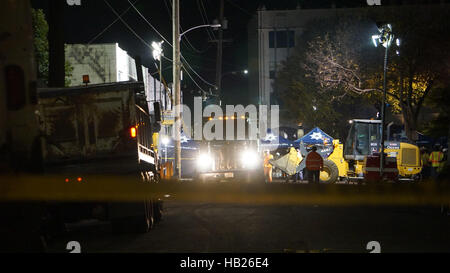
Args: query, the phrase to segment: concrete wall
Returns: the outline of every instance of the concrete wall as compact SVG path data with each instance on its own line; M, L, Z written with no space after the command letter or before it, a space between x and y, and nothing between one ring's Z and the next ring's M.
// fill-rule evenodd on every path
M90 84L96 84L127 81L138 81L137 75L136 62L125 50L121 49L117 43L110 44L93 44L89 45L81 44L70 44L66 45L66 59L72 66L74 70L71 79L71 86L78 86L83 84L82 79L82 75L89 75L90 79ZM163 85L155 78L150 75L148 68L142 66L143 80L150 112L154 111L153 107L153 103L157 101L160 102L161 110L170 109L171 105L170 100L166 93Z
M90 84L95 84L117 82L117 52L118 44L97 44L93 45L75 44L68 44L65 51L66 59L71 65L73 69L72 77L70 78L71 82L71 86L78 86L83 84L82 75L89 75L90 79Z
M358 9L308 9L282 10L265 10L264 8L258 10L256 15L251 21L249 25L249 69L251 74L249 75L251 101L266 105L276 104L278 102L271 100L271 95L274 91L274 84L277 72L282 69L282 64L293 52L307 23L312 19L325 18L347 13L355 12ZM279 47L276 43L271 48L269 44L271 32L289 32L294 31L294 45L283 46Z
M66 45L66 59L72 66L74 70L71 79L71 86L77 86L82 84L82 75L89 75L90 79L90 84L96 84L137 80L136 62L125 50L121 49L117 43L113 43L111 44L93 44L89 45L81 44L70 44ZM144 70L148 73L148 69Z

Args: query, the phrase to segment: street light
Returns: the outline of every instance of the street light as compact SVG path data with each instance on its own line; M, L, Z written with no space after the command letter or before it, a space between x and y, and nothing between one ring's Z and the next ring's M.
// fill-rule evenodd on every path
M172 6L173 10L172 14L173 18L173 77L175 97L175 124L174 128L175 132L175 157L176 177L181 181L181 115L179 107L181 107L181 56L180 43L182 36L191 31L197 29L207 27L217 28L221 27L221 24L211 24L195 26L180 34L180 6L179 8L180 0L174 0Z
M151 45L153 50L152 51L153 58L158 61L159 61L159 73L160 89L160 93L161 95L162 83L162 56L164 56L162 46L162 44L165 42L163 41L159 42L152 42L152 44ZM156 101L156 96L155 99Z
M220 28L221 26L221 24L208 24L204 25L201 25L193 27L180 34L179 40L181 41L182 36L191 31L195 29L207 27L216 28Z
M384 135L385 131L384 129L385 125L385 118L386 96L387 70L388 51L394 39L394 35L392 32L392 28L391 24L383 24L378 26L379 34L373 35L372 40L375 46L378 47L378 43L383 45L385 47L384 66L383 89L383 95L381 111L381 141L380 164L380 178L384 177L383 176L384 163L385 137ZM396 42L400 46L400 41L398 38Z
M163 136L161 140L161 142L163 145L165 149L164 150L165 154L165 158L164 162L167 162L167 147L170 142L170 140L167 136Z

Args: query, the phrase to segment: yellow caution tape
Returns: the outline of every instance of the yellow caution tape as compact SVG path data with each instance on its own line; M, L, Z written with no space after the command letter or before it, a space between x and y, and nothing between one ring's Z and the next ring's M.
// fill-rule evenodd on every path
M144 182L137 177L109 176L96 176L76 177L15 175L15 176L0 176L0 201L133 201L138 201L150 198L162 198L167 195L172 199L183 201L223 203L264 204L347 205L438 205L443 203L450 204L450 192L449 187L440 187L430 181L422 184L410 185L383 184L374 186L341 184L329 185L320 185L273 183L269 184L240 181L225 183L204 183L197 181L185 181L181 182L169 181L157 183Z

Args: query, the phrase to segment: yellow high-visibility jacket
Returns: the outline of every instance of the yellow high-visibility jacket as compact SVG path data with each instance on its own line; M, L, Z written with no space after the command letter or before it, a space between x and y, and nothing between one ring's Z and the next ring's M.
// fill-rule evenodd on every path
M431 166L436 168L440 167L440 163L443 159L444 155L441 151L434 151L430 154L429 161L431 164Z

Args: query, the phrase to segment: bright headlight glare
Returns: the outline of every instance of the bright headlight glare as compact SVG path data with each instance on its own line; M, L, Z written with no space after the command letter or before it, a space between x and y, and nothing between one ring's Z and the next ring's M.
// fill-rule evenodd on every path
M197 160L197 166L201 168L207 168L211 166L213 162L213 159L211 155L207 154L200 154L200 155Z
M258 154L254 151L250 150L247 150L242 153L241 160L244 167L248 168L252 168L256 167L259 163L259 158Z

